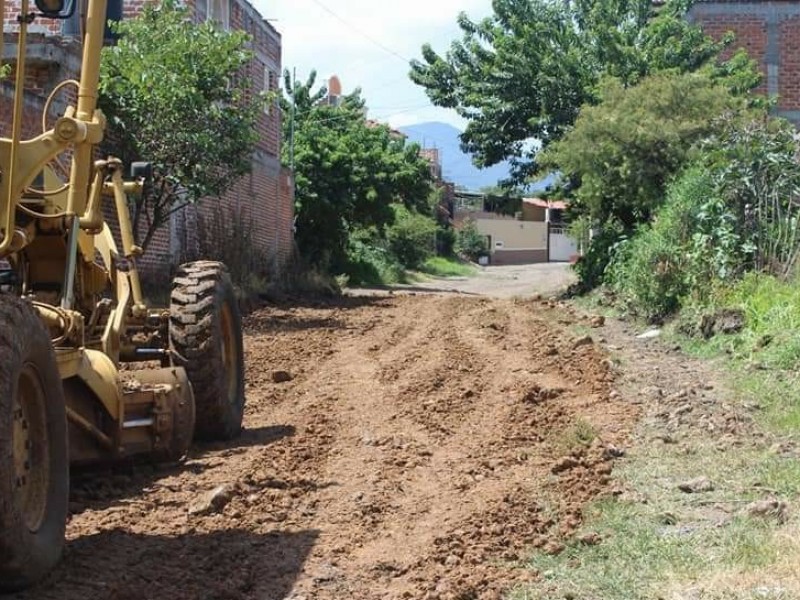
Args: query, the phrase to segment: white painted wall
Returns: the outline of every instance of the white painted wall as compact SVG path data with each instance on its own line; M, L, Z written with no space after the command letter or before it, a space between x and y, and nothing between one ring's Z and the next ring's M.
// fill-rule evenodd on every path
M550 246L550 262L565 262L569 261L571 257L578 254L578 250L576 241L565 233L563 229L557 228L552 228L549 236Z

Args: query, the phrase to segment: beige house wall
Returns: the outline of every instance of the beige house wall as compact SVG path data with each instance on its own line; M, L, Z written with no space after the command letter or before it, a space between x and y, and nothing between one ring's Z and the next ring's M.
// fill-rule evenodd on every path
M548 245L548 225L543 222L523 221L512 219L484 219L480 218L475 220L476 226L479 232L491 238L491 245L490 250L492 254L496 252L526 250L545 250L545 256Z
M544 222L546 219L546 208L534 205L527 202L522 202L522 220L527 221L533 221Z

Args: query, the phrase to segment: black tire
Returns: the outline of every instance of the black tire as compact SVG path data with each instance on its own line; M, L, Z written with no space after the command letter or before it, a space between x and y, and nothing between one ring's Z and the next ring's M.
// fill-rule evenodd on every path
M240 434L245 403L244 384L244 366L241 317L232 282L224 265L218 262L198 261L180 266L172 287L170 311L170 344L177 364L184 367L194 391L196 413L195 440L228 440Z
M34 584L57 564L63 551L68 506L69 476L66 411L63 388L49 334L30 304L14 296L0 293L0 592L18 590Z

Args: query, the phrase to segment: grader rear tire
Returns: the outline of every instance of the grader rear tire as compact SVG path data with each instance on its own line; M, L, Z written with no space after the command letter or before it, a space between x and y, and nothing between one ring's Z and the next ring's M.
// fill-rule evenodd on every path
M228 440L240 434L245 401L244 390L244 367L241 316L231 280L224 265L218 262L198 261L180 266L173 282L170 311L170 344L177 363L185 368L194 392L196 413L195 439L208 440Z
M67 433L64 393L49 335L31 306L15 296L0 294L0 592L14 591L32 585L54 567L60 559L64 544L69 492Z

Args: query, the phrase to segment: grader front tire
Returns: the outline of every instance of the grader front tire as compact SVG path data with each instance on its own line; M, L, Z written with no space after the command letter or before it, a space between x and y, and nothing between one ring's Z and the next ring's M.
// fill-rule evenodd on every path
M240 434L245 401L244 390L244 368L241 317L233 286L225 266L221 262L199 261L181 266L173 283L170 312L170 343L178 364L184 367L193 387L196 411L195 439L210 440L228 440Z
M14 591L32 585L53 568L59 560L63 549L68 505L68 474L67 427L63 389L49 335L31 306L15 296L0 294L0 592Z

